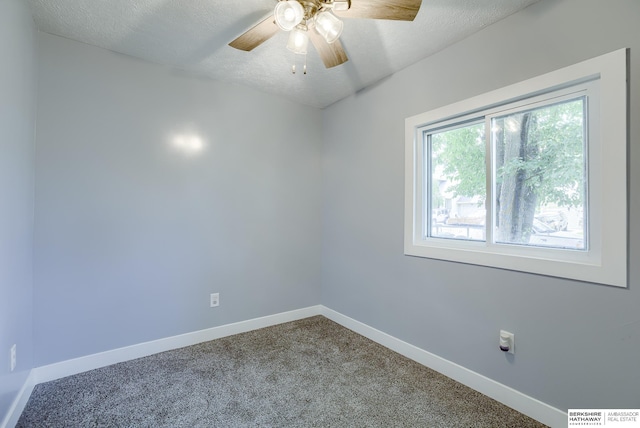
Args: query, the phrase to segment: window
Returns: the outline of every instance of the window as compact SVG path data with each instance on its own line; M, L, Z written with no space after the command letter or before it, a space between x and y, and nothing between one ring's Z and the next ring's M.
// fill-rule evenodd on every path
M621 50L483 95L406 119L405 254L483 265L625 287L627 283L627 57L626 50Z

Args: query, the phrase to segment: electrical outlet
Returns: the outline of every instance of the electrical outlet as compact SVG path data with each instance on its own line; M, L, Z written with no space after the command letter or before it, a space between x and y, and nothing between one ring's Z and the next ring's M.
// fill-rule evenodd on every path
M500 350L513 354L515 353L515 334L502 330L500 330L500 334L499 343Z
M10 350L10 371L14 371L15 368L17 363L17 345L13 344Z
M220 302L219 297L219 293L214 293L210 294L210 307L215 307L219 306Z

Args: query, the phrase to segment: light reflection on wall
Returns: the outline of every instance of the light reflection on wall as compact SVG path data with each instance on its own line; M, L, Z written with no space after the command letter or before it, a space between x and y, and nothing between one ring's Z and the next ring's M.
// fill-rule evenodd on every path
M177 151L187 156L194 156L200 153L205 149L206 145L204 141L198 134L194 133L182 133L178 134L174 134L171 138L170 142L172 147Z

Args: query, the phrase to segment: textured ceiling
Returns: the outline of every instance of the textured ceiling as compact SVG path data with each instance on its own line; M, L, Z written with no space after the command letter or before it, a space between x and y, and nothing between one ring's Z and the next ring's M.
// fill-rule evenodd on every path
M359 19L346 19L341 40L349 59L347 63L327 70L311 46L307 56L308 74L291 74L291 66L297 57L286 49L287 33L281 32L249 53L228 47L229 42L272 12L276 0L29 0L34 19L39 30L161 64L169 65L188 73L251 87L315 107L325 107L420 60L539 0L425 0L414 22ZM297 58L299 70L303 60Z

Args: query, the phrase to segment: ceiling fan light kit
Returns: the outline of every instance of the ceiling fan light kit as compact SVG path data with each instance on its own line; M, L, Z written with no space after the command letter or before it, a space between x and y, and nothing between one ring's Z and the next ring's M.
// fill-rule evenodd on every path
M332 44L339 38L345 24L329 11L319 12L315 17L315 28L318 33L323 36L327 43Z
M295 28L291 30L287 45L287 48L291 51L297 54L306 54L309 40L309 38L306 31L299 28Z
M318 52L326 68L334 67L347 61L348 59L339 39L342 33L344 24L336 15L343 17L413 21L420 8L422 0L279 0L274 9L273 14L263 20L231 42L229 46L246 51L250 51L275 35L280 30L291 31L286 48L297 54L306 55L309 39ZM293 68L295 74L295 64Z
M274 18L277 25L284 31L290 31L302 21L304 17L304 10L301 4L295 0L286 0L284 1L279 1L276 5L274 11Z

